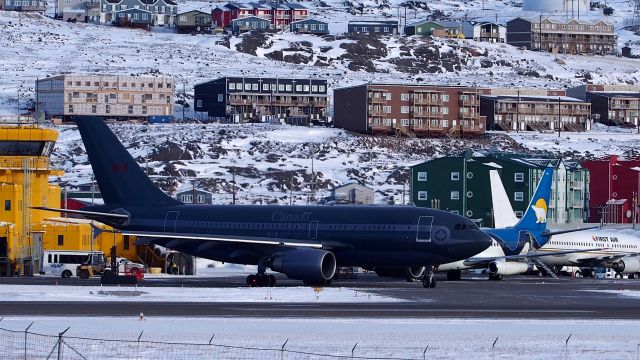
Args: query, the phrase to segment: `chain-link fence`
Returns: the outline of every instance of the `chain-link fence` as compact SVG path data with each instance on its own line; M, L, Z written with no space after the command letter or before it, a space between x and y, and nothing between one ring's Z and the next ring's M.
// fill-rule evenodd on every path
M411 360L439 358L477 359L516 358L539 359L598 359L609 358L640 359L640 341L626 339L622 344L607 345L607 342L594 342L587 339L566 338L560 339L552 345L545 341L539 342L533 339L523 342L515 342L510 341L506 344L498 344L499 337L480 345L465 346L463 339L451 339L451 341L423 347L408 347L397 344L361 345L355 343L352 347L340 349L330 346L315 346L310 344L303 350L287 349L287 340L279 347L259 347L216 344L213 335L208 343L168 342L141 340L143 333L136 339L125 340L69 336L65 335L68 329L56 334L42 334L28 330L13 330L0 328L0 359L65 359L69 360L104 359L114 360L123 359L150 359L155 360L172 359L272 359L276 360L295 359L372 359ZM248 339L243 339L237 344L246 344ZM570 341L578 341L575 345L569 347Z

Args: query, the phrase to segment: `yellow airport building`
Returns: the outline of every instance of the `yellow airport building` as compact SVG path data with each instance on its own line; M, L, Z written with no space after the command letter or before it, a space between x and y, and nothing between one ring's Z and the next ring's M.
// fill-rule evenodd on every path
M90 221L79 219L61 217L60 213L33 209L35 207L61 208L61 190L59 186L49 182L50 178L63 175L63 171L52 168L50 157L59 133L53 129L47 128L15 118L0 123L0 275L31 275L40 272L41 258L43 250L100 250L109 256L111 247L115 244L118 255L137 261L136 247L133 239L114 232L103 232L92 240L92 229ZM94 223L100 230L112 230L103 224Z

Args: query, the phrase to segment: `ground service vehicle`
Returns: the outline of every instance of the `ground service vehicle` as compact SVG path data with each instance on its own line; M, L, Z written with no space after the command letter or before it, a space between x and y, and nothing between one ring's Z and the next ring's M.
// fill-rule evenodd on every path
M70 278L76 271L78 266L84 263L92 262L93 263L103 263L102 272L104 269L104 253L100 251L67 251L47 250L43 252L42 263L42 274L60 276L64 278Z

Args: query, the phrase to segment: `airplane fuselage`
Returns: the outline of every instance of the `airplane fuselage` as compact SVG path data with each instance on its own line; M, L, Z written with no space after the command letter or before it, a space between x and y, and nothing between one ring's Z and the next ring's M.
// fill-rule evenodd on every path
M90 211L107 212L122 207L131 216L125 224L111 223L114 227L124 230L233 236L305 241L327 244L323 247L333 252L339 266L421 266L455 261L475 255L489 246L490 238L467 219L444 211L411 207L365 206L275 206L181 205L151 208L123 207L104 205L85 209ZM259 260L273 252L273 248L252 244L244 245L211 242L207 243L165 239L153 241L158 244L187 253L219 261L248 264L257 264ZM465 230L456 230L456 224L465 224Z
M565 251L570 250L585 250L585 252L578 252L567 254L541 257L540 259L548 264L557 266L592 265L597 265L601 263L607 266L607 259L628 256L638 255L640 252L640 239L637 234L637 232L624 230L585 230L566 234L554 235L551 238L544 246L539 249L540 253Z

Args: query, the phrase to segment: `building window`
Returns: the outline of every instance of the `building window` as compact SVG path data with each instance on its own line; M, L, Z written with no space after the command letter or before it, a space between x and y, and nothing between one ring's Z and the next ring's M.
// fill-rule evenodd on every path
M286 90L287 92L291 92L292 90L292 85L286 85Z
M235 90L236 88L235 83L229 83L228 86L229 90Z
M420 200L424 201L428 199L428 195L427 191L418 191L418 200Z
M451 181L459 181L460 177L460 173L458 172L451 172Z
M391 107L392 106L384 106L385 111L386 113L390 113L392 112Z
M389 101L392 99L392 94L390 92L386 92L388 93L385 93L386 100Z
M73 105L68 105L68 111L69 113L73 113L74 109L73 110Z
M105 108L105 113L109 114L110 112L110 105L106 105Z
M224 98L224 95L222 94L218 94L218 102L223 102Z
M316 85L312 85L311 87L311 91L314 92L318 92L318 86Z
M92 105L91 108L91 112L93 113L97 113L97 107L96 105Z
M269 89L269 84L265 84L267 83L263 84L262 89L264 91L268 91Z
M187 16L181 15L179 18L180 21L182 22L186 22L187 20Z
M256 91L259 90L259 85L257 84L252 84L252 90Z
M11 200L5 200L5 211L11 211Z
M302 85L296 85L295 90L297 92L301 92L302 90Z
M402 93L401 96L401 100L404 101L408 101L409 99L409 94L407 93Z
M199 108L203 107L202 106L202 100L197 100L196 102L196 106Z
M514 200L519 202L523 201L524 197L524 193L522 192L515 192L514 195Z
M524 182L524 173L515 173L514 176L514 182Z
M409 111L410 107L408 106L401 106L401 113L405 114L409 113Z
M447 107L443 107L441 108L442 110L442 114L447 115L445 114L449 114L449 108Z
M320 85L319 87L319 91L323 93L325 92L325 87L324 85Z
M248 83L244 85L244 90L251 90L251 84L248 84Z
M193 195L191 194L188 195L184 194L186 195L181 195L182 202L185 203L192 203L193 201Z
M452 200L459 200L459 191L451 191L450 198Z
M303 87L303 91L305 92L309 92L309 85L304 85Z
M197 203L200 204L204 204L205 202L205 196L203 195L197 195Z
M278 91L284 91L285 89L285 88L284 84L279 84L278 87Z
M442 101L444 102L448 102L449 100L449 95L447 94L443 94L442 97Z
M427 181L427 172L418 172L417 176L417 180L420 181Z
M401 125L406 127L407 126L411 125L410 124L410 123L409 119L402 119L401 121Z

